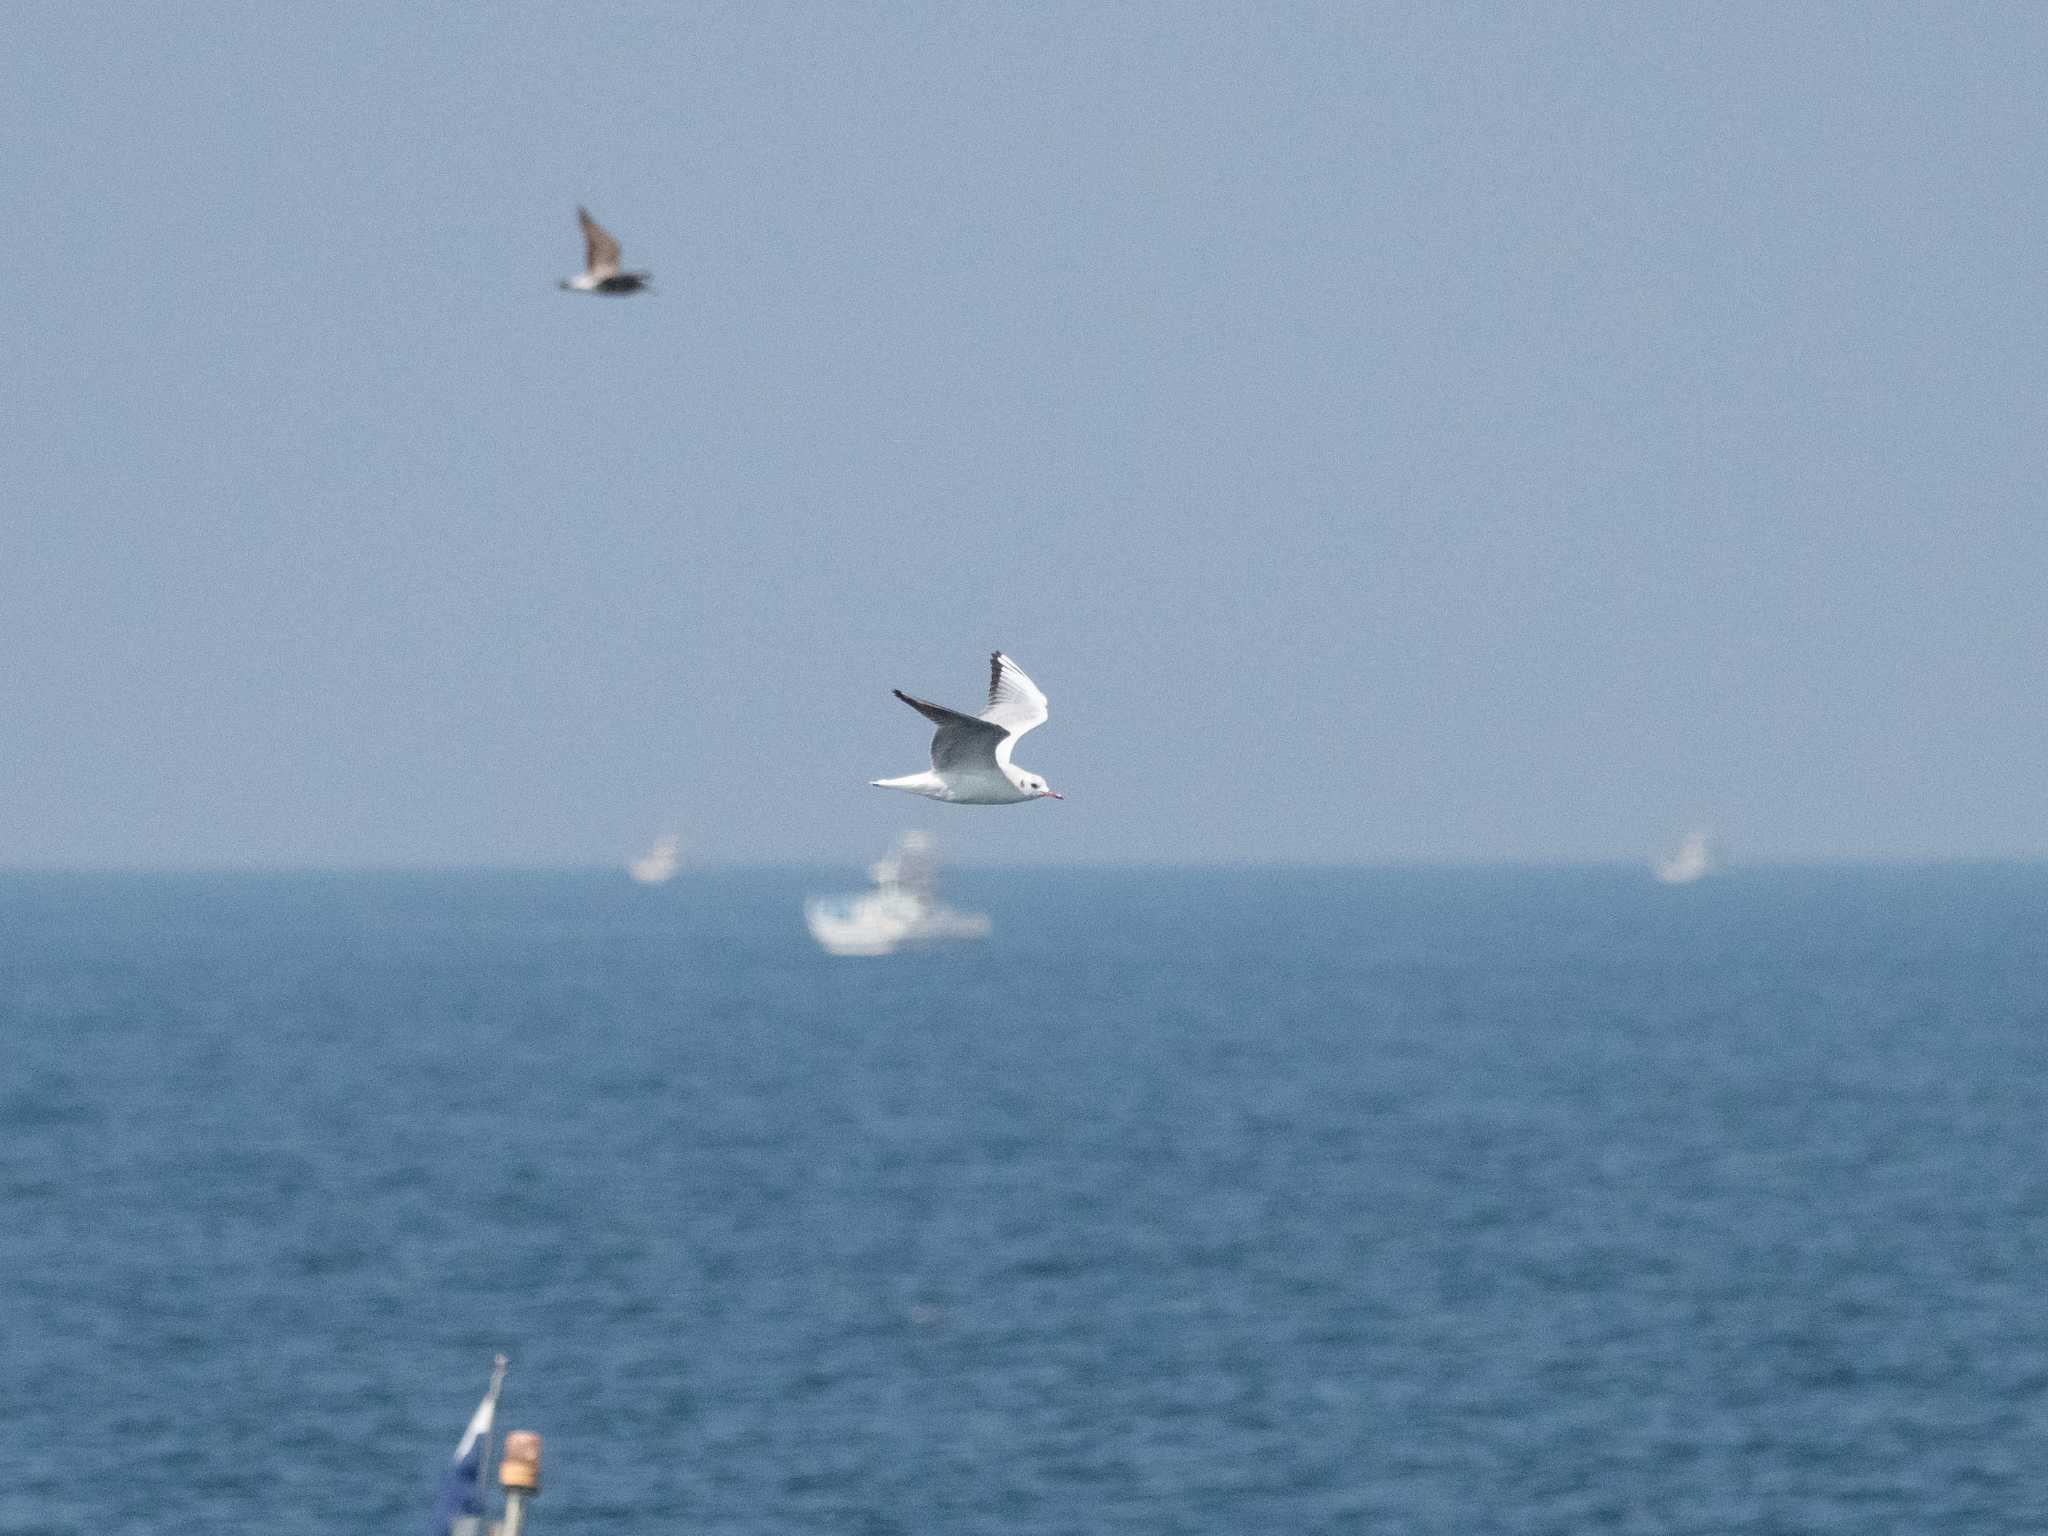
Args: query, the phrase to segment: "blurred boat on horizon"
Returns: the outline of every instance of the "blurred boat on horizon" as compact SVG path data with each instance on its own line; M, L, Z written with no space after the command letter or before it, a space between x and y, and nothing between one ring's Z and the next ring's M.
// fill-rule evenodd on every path
M1715 871L1716 863L1710 838L1706 832L1697 830L1689 834L1675 853L1656 862L1653 867L1657 881L1669 885L1690 884Z
M842 897L813 897L805 902L805 921L815 941L832 955L886 955L902 947L957 940L986 939L992 928L987 915L962 912L942 905L938 899L936 859L929 834L915 831L904 834L885 857L869 867L875 889Z
M629 862L628 870L634 880L642 885L657 885L665 883L674 877L680 866L680 840L675 834L663 834L645 854Z

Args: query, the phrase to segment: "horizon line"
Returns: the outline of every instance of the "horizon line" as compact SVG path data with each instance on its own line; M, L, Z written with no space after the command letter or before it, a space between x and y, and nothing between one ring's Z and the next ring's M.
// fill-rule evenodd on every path
M1581 858L1528 858L1188 859L1155 858L1051 860L947 859L947 868L1022 872L1154 870L1164 872L1435 872L1648 870L1656 861L1652 856L1616 856ZM615 875L626 879L627 861L575 861L295 863L207 862L149 864L0 862L0 878L31 876L186 877L202 876ZM1724 864L1710 878L1723 879L1749 871L1859 867L1910 868L2017 866L2048 863L2048 852L1960 853L1843 852L1745 859ZM862 867L870 860L855 858L710 859L682 864L673 879L689 875L784 871L792 873Z

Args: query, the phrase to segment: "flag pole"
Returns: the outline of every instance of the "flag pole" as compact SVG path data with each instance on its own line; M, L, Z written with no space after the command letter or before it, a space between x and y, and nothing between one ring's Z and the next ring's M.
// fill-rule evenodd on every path
M490 1386L478 1404L450 1462L445 1466L433 1511L432 1536L478 1536L486 1510L482 1474L487 1470L490 1440L494 1428L497 1405L508 1363L502 1354L496 1358Z
M509 1361L505 1353L497 1353L495 1357L492 1377L487 1397L493 1406L492 1427L486 1430L482 1437L478 1467L486 1470L491 1464L495 1431L495 1410L507 1372Z

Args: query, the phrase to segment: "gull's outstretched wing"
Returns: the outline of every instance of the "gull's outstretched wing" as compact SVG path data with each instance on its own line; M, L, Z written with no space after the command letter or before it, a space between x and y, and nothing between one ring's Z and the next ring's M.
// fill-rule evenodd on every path
M1021 736L1048 720L1049 710L1046 697L1020 668L1000 651L992 654L988 706L980 715L981 720L1000 727L1012 738Z
M998 724L963 714L895 690L895 696L925 716L937 726L931 748L932 768L942 773L951 770L995 770L997 745L1006 739L1006 730Z
M621 248L618 241L592 219L586 210L578 207L578 216L586 241L587 269L590 275L601 280L618 274L621 262Z

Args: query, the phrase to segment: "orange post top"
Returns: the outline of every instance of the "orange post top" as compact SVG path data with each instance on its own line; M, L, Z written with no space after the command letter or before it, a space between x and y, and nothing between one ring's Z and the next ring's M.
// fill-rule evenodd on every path
M501 1485L507 1489L518 1489L538 1493L542 1455L542 1437L533 1431L519 1430L509 1433L505 1440L499 1475Z

